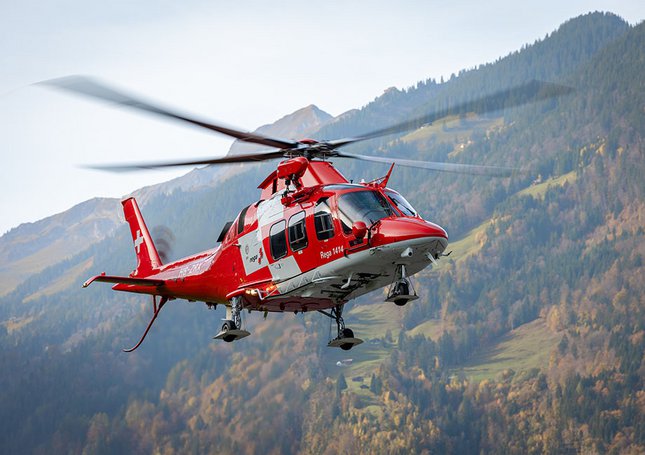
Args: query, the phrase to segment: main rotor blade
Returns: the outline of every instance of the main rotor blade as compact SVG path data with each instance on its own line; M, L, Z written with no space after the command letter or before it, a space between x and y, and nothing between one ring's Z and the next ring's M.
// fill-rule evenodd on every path
M482 114L539 101L572 93L574 89L570 87L552 83L534 80L524 84L451 107L447 108L385 128L374 131L357 137L333 140L326 143L332 148L337 148L361 141L383 136L415 130L426 124L431 124L437 120L452 115L462 115L468 113Z
M170 167L227 164L249 162L257 162L279 158L283 157L285 152L281 150L276 151L269 151L262 153L226 156L221 158L202 159L175 161L150 162L123 164L91 165L82 166L86 168L115 172L123 172L136 171L144 169L157 169Z
M75 93L139 110L187 123L232 137L244 142L254 143L284 149L297 147L297 142L277 139L255 133L248 132L220 124L185 116L167 109L163 108L107 86L91 78L80 76L69 76L61 78L44 81L37 84L50 86Z
M479 165L455 163L411 160L398 158L370 156L337 152L338 157L390 164L394 163L401 166L426 169L431 170L461 174L480 175L502 177L506 177L520 173L526 173L527 171L516 168L496 166Z

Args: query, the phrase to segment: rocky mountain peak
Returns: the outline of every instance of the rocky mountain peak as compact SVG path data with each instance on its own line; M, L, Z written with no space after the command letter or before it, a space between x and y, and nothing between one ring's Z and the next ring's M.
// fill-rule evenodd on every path
M311 104L281 118L274 123L261 126L255 132L279 138L290 139L299 139L317 131L323 126L331 121L333 117L316 106ZM239 141L235 141L229 150L228 155L248 153L266 148L267 147L250 144L246 144Z

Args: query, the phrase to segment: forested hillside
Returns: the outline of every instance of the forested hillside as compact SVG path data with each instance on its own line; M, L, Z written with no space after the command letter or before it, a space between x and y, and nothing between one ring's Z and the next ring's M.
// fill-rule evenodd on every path
M224 310L175 301L162 314L141 349L127 356L119 350L132 344L149 318L149 301L137 296L115 295L108 286L79 289L83 279L98 272L129 273L134 259L126 226L81 252L35 273L0 300L0 450L4 453L557 453L645 453L645 180L645 23L631 27L612 14L593 13L569 21L547 37L493 63L459 73L447 81L427 80L405 90L390 89L366 106L332 121L312 136L329 139L350 136L535 78L573 86L573 95L481 117L449 118L405 135L354 146L355 153L523 167L532 171L509 178L465 177L396 167L389 185L403 193L425 217L447 228L453 254L414 280L421 298L402 308L384 302L380 291L349 304L347 322L367 342L351 351L352 363L335 365L349 355L327 348L329 322L315 314L245 315L253 336L231 345L212 342ZM164 226L175 232L174 258L213 246L224 222L235 217L239 208L259 197L251 182L261 182L273 162L222 175L212 186L149 197L142 209L149 226ZM340 161L335 163L348 178L368 180L383 175L388 167Z

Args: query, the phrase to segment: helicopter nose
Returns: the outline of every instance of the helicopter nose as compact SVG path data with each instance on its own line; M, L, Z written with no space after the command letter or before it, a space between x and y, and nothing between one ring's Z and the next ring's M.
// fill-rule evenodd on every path
M372 237L372 245L376 246L417 239L434 239L441 238L447 241L448 237L446 231L441 227L433 223L417 218L400 218L382 219Z

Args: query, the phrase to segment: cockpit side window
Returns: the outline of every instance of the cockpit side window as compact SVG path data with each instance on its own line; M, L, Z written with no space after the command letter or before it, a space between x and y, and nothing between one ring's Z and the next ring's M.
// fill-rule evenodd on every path
M406 216L417 217L418 213L406 199L401 195L391 190L386 190L387 195L395 206Z
M328 198L325 197L319 200L316 205L314 211L314 221L317 239L320 240L326 240L332 238L334 235L334 230L333 221L331 213L331 209L328 202Z

